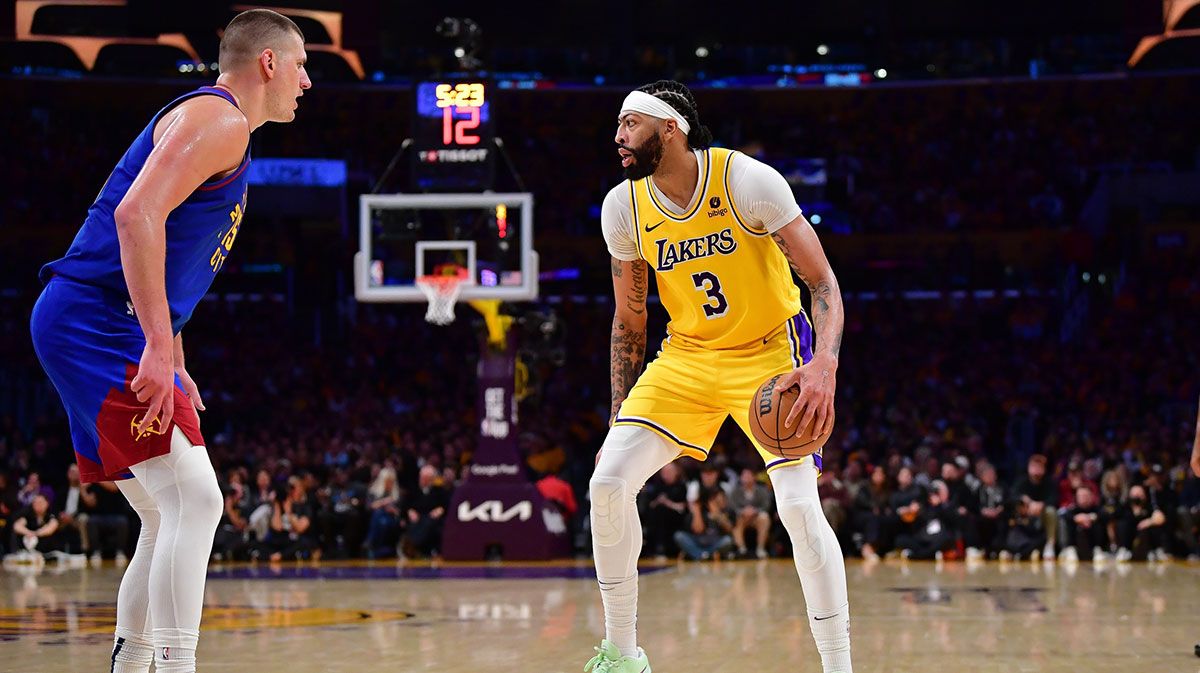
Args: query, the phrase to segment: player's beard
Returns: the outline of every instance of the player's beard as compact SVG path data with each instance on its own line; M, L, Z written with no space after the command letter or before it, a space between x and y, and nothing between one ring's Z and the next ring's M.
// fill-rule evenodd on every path
M661 139L658 134L654 133L644 142L640 148L635 148L628 146L623 147L633 155L634 160L628 167L624 168L624 178L631 180L637 180L645 178L653 174L657 169L663 155L664 149Z

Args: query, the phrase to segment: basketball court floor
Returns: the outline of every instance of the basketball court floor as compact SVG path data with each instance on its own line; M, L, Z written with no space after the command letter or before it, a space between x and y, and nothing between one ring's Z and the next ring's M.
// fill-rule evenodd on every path
M603 635L603 617L590 562L539 564L455 564L337 563L214 567L210 572L199 658L201 671L371 672L396 671L578 673ZM893 562L870 564L848 563L856 672L972 671L981 673L1199 671L1192 647L1200 638L1200 565L1182 563L1079 566ZM820 672L820 665L804 613L802 595L790 560L643 566L639 636L656 672ZM0 672L29 673L107 671L119 569L108 563L96 569L0 570Z

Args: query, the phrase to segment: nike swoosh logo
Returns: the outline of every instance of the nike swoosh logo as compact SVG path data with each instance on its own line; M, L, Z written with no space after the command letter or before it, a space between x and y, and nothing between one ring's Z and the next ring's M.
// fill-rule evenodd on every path
M658 223L652 226L646 224L645 231L648 233L665 223L665 220L663 220Z
M824 618L818 617L816 617L812 618L816 621L819 621L831 618L837 615L830 615L830 616Z

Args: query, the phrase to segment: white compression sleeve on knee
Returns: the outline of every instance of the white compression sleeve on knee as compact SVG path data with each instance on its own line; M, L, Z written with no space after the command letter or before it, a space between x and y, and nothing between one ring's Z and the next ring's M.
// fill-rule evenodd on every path
M133 473L153 499L159 511L160 521L149 577L150 612L153 623L153 639L156 653L168 646L183 656L197 647L207 565L215 533L223 508L223 502L212 466L205 447L192 445L179 429L174 428L170 453L132 466Z
M604 443L590 485L592 538L597 577L605 610L606 638L617 646L623 656L637 656L636 635L637 580L636 563L642 547L642 531L635 500L646 480L678 455L678 449L651 431L642 428L618 426L611 429Z
M651 476L678 455L679 449L651 431L643 428L624 426L617 426L611 429L603 445L590 485L592 538L598 575L602 577L624 578L634 574L641 544L641 527L635 503L636 495Z
M778 511L792 541L795 563L804 595L811 627L826 673L852 673L850 653L848 596L844 562L838 541L823 513L817 488L817 470L810 462L775 469L770 476L775 491Z
M125 570L118 593L117 604L117 615L111 669L112 673L147 673L153 660L153 652L148 588L151 565L159 523L159 513L150 495L136 478L117 482L118 487L141 520L141 530L134 555Z

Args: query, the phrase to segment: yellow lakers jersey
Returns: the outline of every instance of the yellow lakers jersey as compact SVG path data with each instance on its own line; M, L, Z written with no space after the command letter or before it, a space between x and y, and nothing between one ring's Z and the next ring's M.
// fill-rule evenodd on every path
M632 212L640 255L655 271L661 300L670 315L668 334L707 348L730 348L761 340L802 310L799 288L794 284L787 259L768 233L749 224L731 197L727 183L730 161L736 153L727 149L711 148L703 152L699 179L702 186L699 198L683 215L675 216L658 199L648 179L626 182L631 192Z

